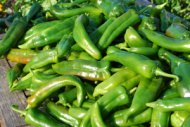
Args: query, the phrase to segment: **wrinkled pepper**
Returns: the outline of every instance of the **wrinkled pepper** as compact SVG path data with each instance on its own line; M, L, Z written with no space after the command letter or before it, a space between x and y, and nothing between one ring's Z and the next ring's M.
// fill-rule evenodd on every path
M171 114L170 118L171 117L170 119L171 123L172 126L175 127L179 127L180 126L181 127L185 120L190 114L188 111L175 111Z

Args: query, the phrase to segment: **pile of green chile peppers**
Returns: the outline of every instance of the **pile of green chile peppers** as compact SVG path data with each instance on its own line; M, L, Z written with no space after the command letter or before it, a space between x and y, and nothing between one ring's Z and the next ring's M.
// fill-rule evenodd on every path
M18 112L20 116L25 118L25 122L31 126L38 127L65 127L69 126L78 127L145 127L149 126L154 127L190 127L190 73L190 21L189 21L167 11L168 4L158 0L152 3L146 0L73 0L69 1L60 1L45 11L36 2L32 7L27 16L16 15L14 20L10 20L10 25L4 37L0 43L0 56L4 55L8 60L17 63L7 71L7 81L10 92L19 91L23 91L27 93L26 101L27 105L25 109L20 109L15 104L11 107L13 111ZM38 23L34 23L40 18L46 19ZM39 17L36 11L45 15ZM155 6L154 3L160 3Z

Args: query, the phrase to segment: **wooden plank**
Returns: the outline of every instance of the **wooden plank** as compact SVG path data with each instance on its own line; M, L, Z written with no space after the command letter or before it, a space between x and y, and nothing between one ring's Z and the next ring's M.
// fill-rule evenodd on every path
M24 119L19 116L19 114L12 111L10 107L14 104L18 105L20 109L24 109L26 106L26 99L23 93L21 92L10 92L8 86L6 79L6 73L9 68L9 65L8 65L6 60L4 59L0 59L0 127L23 127L27 126L24 121Z

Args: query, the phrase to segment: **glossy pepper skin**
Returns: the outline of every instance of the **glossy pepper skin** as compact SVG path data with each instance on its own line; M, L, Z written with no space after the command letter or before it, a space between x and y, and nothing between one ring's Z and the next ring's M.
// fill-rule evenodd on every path
M19 48L24 49L28 49L40 47L44 46L48 44L56 43L57 41L61 41L60 40L64 34L70 34L72 32L74 24L74 22L76 18L77 17L70 17L70 18L63 20L62 19L59 23L50 25L50 28L46 23L45 26L47 27L43 28L42 26L42 30L40 30L36 33L38 33L36 37L36 34L30 35L29 36L25 41L26 42L18 46ZM52 22L54 22L53 20Z
M12 110L19 113L25 117L25 121L26 123L35 127L45 127L43 126L48 127L69 127L69 126L65 124L58 121L52 117L50 115L46 114L38 109L36 108L31 108L24 111L18 109L18 107L14 106L10 107L12 108Z
M180 78L179 82L176 82L175 85L176 85L179 92L182 97L190 97L190 93L189 78L189 72L190 64L189 62L182 59L176 56L168 51L164 49L160 49L158 53L158 54L160 58L165 60L170 64L172 73L180 77Z
M171 115L170 121L171 119L171 125L174 127L179 127L180 126L181 127L185 120L190 114L188 111L174 111Z
M60 7L56 5L52 6L50 9L50 13L54 16L59 19L63 19L78 15L87 13L88 14L92 14L90 13L95 14L100 14L101 12L101 10L95 7L91 6L85 6L77 8L69 9Z
M77 87L77 99L79 106L81 105L84 99L85 94L82 82L77 77L69 75L65 75L63 76L62 76L55 78L50 81L43 87L42 87L36 91L33 95L28 98L27 99L28 104L27 108L30 108L40 106L38 105L47 98L53 93L63 87L69 85L73 85Z
M130 26L126 31L124 37L124 38L126 42L129 47L146 47L151 45L148 43L148 42L141 38L141 37L138 33L134 28Z
M98 47L101 49L104 49L108 47L113 41L115 39L128 27L133 25L139 22L140 20L139 15L135 12L137 11L130 9L132 10L128 10L128 11L117 18L109 25L101 37L98 43Z
M153 101L159 94L159 91L163 84L163 78L154 78L150 79L144 78L142 77L140 82L135 93L130 106L127 110L126 108L127 111L124 110L125 114L123 117L127 120L126 121L131 117L135 116L136 114L140 113L146 109L147 109L146 103Z
M128 69L124 69L124 70L119 71L115 73L109 78L100 83L96 86L94 90L93 95L94 96L102 95L110 91L111 90L115 89L115 88L127 80L128 80L133 77L136 76L136 73Z
M110 77L110 73L109 69L110 67L110 63L107 61L101 61L87 60L75 59L77 60L63 61L62 62L52 65L53 70L57 73L60 74L65 74L76 75L88 80L97 81L101 81L106 79Z
M146 29L141 30L142 32L146 37L147 38L155 44L162 47L173 51L180 52L190 52L190 39L177 39L169 37L166 36L154 31Z
M68 109L69 114L77 119L81 119L80 120L84 117L85 117L86 114L88 110L84 108L76 107L73 106Z
M56 50L54 49L50 49L48 50L42 51L36 55L36 56L32 58L32 60L28 63L26 65L23 69L24 72L29 72L30 69L36 69L42 67L51 63L57 63L58 61L58 54Z
M92 110L91 113L91 119L90 117L91 121L91 126L94 127L106 127L106 125L103 120L102 117L100 107L97 102L95 102L91 110Z
M73 38L72 35L64 35L57 45L56 46L56 50L58 54L58 57L62 58L62 57L66 56L66 55L71 49L72 45L74 45L74 43L75 43Z
M7 55L7 59L13 62L22 63L22 64L26 64L30 61L31 61L33 57L37 55L38 52L33 50L24 49L20 49L12 48Z
M102 57L101 54L100 50L97 47L92 41L89 36L85 28L85 26L88 22L88 18L84 15L79 15L81 16L78 16L75 22L74 28L73 31L73 37L77 44L82 48L90 55L94 58L96 59L100 59Z
M143 55L138 54L134 53L132 53L120 50L121 51L117 50L117 52L114 52L109 54L102 59L105 60L118 62L127 67L133 71L147 78L153 78L155 76L163 76L168 77L175 78L176 81L178 81L178 77L176 75L172 75L164 72L159 68L156 62ZM134 67L135 65L135 69Z
M79 121L79 120L73 117L68 113L68 109L65 109L67 108L61 105L58 105L53 102L48 102L47 107L47 109L48 113L55 117L57 119L61 121L62 121L62 122L74 127L78 127L80 122Z
M109 113L116 108L120 106L125 105L129 103L129 98L128 94L126 90L123 86L118 86L118 87L113 90L112 90L107 93L106 93L101 97L97 100L97 104L98 103L102 114L102 118L106 118ZM87 113L85 117L83 118L81 122L80 127L88 127L90 126L90 122L91 108L90 108Z
M91 33L89 34L91 35L89 35L92 41L96 44L97 44L99 40L109 25L113 22L115 18L110 18L107 20L100 26Z
M158 109L162 111L168 111L166 112L171 111L189 111L190 107L190 98L188 97L182 98L178 97L180 98L174 98L163 100L165 99L160 99L156 101L145 104L149 107L150 107Z
M123 117L124 114L125 116L125 112L120 112L120 114L116 113L118 112L120 111L117 111L112 115L110 120L107 121L109 122L108 125L112 126L110 127L121 126L133 126L145 123L150 121L151 120L152 110L153 109L149 108L147 109L141 113L138 114L134 116L129 118L127 122L126 121Z
M25 65L18 63L17 64L8 70L6 76L10 90L12 88L13 84L14 81L21 75L23 66Z

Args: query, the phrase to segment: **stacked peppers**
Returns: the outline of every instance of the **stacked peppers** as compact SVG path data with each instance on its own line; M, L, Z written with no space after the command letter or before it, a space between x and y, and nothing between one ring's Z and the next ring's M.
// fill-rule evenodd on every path
M35 25L31 25L31 19L35 20L35 14L40 7L36 5L32 8L27 17L20 19L15 19L12 24L17 27L10 26L1 43L0 50L0 55L4 55L9 60L18 63L7 72L7 79L11 93L17 90L28 91L27 104L26 109L21 110L15 105L11 106L13 110L19 113L24 117L27 124L36 127L63 127L67 126L80 127L113 127L134 126L169 127L170 125L176 127L182 126L183 127L190 126L190 87L189 76L190 64L189 60L190 46L190 31L187 29L190 23L186 20L174 15L170 16L164 8L167 4L155 5L147 1L143 2L138 0L94 0L90 1L86 0L75 0L70 2L66 1L52 6L46 14L50 15L45 21Z

